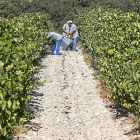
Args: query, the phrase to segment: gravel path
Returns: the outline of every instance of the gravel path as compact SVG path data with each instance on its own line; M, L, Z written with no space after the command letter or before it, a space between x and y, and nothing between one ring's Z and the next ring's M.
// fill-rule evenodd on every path
M107 110L109 109L105 108L105 104L106 105L100 97L99 92L97 88L98 83L94 80L92 75L91 75L94 71L88 68L88 65L83 61L83 57L81 51L75 52L67 52L63 51L61 55L58 56L54 55L45 55L44 58L38 59L39 63L42 68L33 75L41 81L47 80L44 85L32 91L32 99L31 103L36 111L35 118L31 122L37 123L41 123L40 127L32 127L32 129L25 134L20 135L20 140L128 140L128 136L123 135L124 131L121 125L113 121L112 117L112 113Z

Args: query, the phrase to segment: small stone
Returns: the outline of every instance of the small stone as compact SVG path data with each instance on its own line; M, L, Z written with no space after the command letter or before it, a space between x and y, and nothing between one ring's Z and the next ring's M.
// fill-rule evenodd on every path
M99 114L99 112L97 112L96 115L97 117Z

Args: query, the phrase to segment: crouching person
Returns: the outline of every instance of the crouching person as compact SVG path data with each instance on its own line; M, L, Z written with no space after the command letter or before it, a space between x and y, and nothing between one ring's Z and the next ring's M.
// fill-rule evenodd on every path
M54 32L48 32L44 34L47 36L47 39L51 39L53 42L51 53L53 55L56 47L56 55L60 55L59 52L60 45L62 40L62 35Z

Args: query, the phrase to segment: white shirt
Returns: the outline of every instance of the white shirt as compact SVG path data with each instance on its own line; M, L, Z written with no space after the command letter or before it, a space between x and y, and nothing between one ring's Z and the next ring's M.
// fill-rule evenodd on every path
M71 33L74 32L74 34L70 37L75 38L79 37L78 31L76 25L72 24L70 27L67 23L65 24L64 25L62 29L66 30L66 31ZM63 30L63 36L66 36L67 35Z

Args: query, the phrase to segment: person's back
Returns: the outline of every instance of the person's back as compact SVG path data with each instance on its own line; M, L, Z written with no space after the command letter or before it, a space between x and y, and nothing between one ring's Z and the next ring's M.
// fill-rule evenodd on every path
M51 53L52 54L53 54L56 47L57 47L56 51L56 55L59 55L59 50L62 39L62 35L54 32L48 32L46 33L47 39L51 39L53 42Z
M62 39L62 35L59 34L54 32L49 32L48 34L48 38L49 36L53 41L60 40Z

